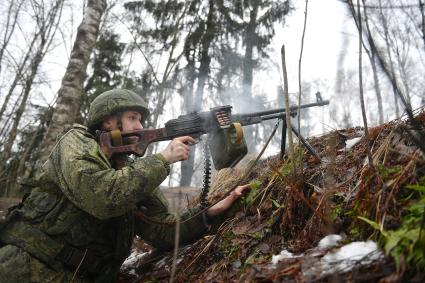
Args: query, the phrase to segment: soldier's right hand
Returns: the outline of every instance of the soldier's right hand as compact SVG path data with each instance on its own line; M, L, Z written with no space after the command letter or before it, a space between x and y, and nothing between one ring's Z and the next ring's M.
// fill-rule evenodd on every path
M187 160L189 157L189 145L191 144L195 144L196 142L192 137L188 136L182 136L184 137L180 137L173 139L161 153L164 158L170 163L174 163L178 161Z

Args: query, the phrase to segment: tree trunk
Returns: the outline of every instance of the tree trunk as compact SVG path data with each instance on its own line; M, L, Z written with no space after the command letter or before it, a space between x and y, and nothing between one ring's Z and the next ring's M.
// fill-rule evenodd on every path
M11 120L13 115L12 114L15 113L15 109L17 109L20 99L21 101L21 96L24 95L21 93L15 102L11 109L11 116L10 114L5 121L2 121L2 126L0 130L0 146L2 146L3 142L7 139L6 134L8 133L11 126L10 121Z
M360 5L360 0L357 3L357 19L359 23L358 27L359 39L359 76L359 92L362 115L364 128L364 134L366 139L366 143L368 162L370 168L374 168L373 162L370 145L369 132L364 100L363 81L362 58L362 46L363 42L362 38L363 34L362 27L362 19ZM365 5L365 1L363 0L363 5Z
M256 23L258 11L258 1L254 1L252 9L250 13L250 20L247 27L246 32L245 45L245 51L243 65L243 87L244 95L250 100L252 100L252 94L253 72L254 67L253 54L253 50L256 45L256 41L255 37L256 33Z
M252 105L253 100L252 93L253 76L254 64L253 53L254 47L257 45L256 36L257 18L259 2L256 0L252 4L253 6L250 12L250 20L247 26L244 40L245 46L245 51L244 55L243 64L242 93L242 97L247 103L247 105ZM257 126L251 126L256 128L255 130L245 131L246 140L250 151L252 150L256 143L255 138L255 133L257 130Z
M67 68L64 76L62 80L62 84L58 92L57 104L53 113L51 122L45 137L42 148L44 149L41 156L41 162L45 161L53 147L57 137L66 127L71 126L77 117L82 99L83 91L83 85L87 75L86 71L90 56L97 37L102 16L106 8L106 0L88 0L85 15L78 29L76 38Z
M200 64L197 83L197 87L194 99L193 110L199 111L201 109L203 98L205 84L209 74L211 58L209 54L210 48L211 43L215 36L214 9L214 1L210 0L209 3L209 12L208 12L206 28L203 35L201 43L201 53ZM190 158L182 163L181 168L181 175L180 186L190 186L192 178L194 171L195 153L195 149L193 146L190 151Z
M376 55L377 51L374 44L370 43L373 42L372 35L369 24L368 16L366 8L364 4L364 21L366 26L367 32L367 36L370 47L370 51L367 49L363 41L362 39L362 41L365 51L366 51L372 67L373 76L375 93L377 98L378 106L379 120L379 124L382 124L384 120L383 108L382 101L382 97L380 87L379 77L378 76L376 64Z
M406 100L409 106L410 109L411 107L411 98L410 94L409 77L407 71L407 64L406 60L401 53L399 46L396 43L395 49L395 53L400 72L401 82L403 84L404 88L404 92ZM404 50L404 54L408 53L410 51L403 48L401 49ZM404 41L402 43L403 47L408 43Z
M383 107L382 98L380 87L379 77L378 76L376 64L375 54L374 50L371 50L371 57L369 58L371 63L373 75L375 93L377 98L378 106L379 120L379 124L382 124L384 121Z
M185 88L183 92L184 100L183 102L186 113L192 112L194 108L193 105L193 99L192 101L194 85L195 77L195 68L193 60L189 60L187 68L187 78L188 82L185 84ZM180 185L185 184L184 186L188 186L191 182L192 177L194 172L194 156L195 158L193 147L191 147L188 160L181 162L181 170Z

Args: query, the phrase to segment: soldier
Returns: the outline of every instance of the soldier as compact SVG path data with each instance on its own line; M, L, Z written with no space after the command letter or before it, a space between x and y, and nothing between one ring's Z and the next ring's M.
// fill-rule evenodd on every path
M134 235L137 235L157 248L168 249L172 247L174 242L174 226L154 224L158 221L165 222L173 221L174 217L168 210L168 204L158 187L169 173L171 163L188 159L189 152L187 144L194 143L193 138L187 136L173 139L161 153L138 159L121 166L106 158L96 141L94 133L97 129L108 130L119 129L125 131L142 129L142 122L149 113L146 103L134 92L127 90L111 90L100 95L91 103L88 118L88 127L76 124L59 139L45 164L37 186L33 188L20 204L9 212L5 225L0 232L0 282L115 282L120 267L129 253ZM195 240L208 230L208 223L231 206L248 185L237 188L226 198L204 213L195 216L200 210L199 206L188 210L181 218L190 220L181 224L180 241L186 243ZM145 216L156 221L146 221L135 218L135 212L142 209Z

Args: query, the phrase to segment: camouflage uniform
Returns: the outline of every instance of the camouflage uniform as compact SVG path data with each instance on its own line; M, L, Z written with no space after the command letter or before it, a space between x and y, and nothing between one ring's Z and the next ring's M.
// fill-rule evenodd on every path
M139 159L118 170L114 169L87 128L80 125L74 125L57 143L43 169L39 183L23 201L8 214L6 225L0 232L0 241L3 246L0 250L0 282L70 282L75 273L74 282L114 282L123 261L129 254L133 236L138 235L156 247L164 249L171 248L174 242L174 227L149 223L135 218L134 212L141 208L146 216L162 222L174 220L174 216L168 212L168 204L158 187L169 173L169 163L159 154ZM205 232L207 228L205 216L201 214L182 224L180 238L182 243L192 241ZM182 220L198 212L200 208L193 208L182 215Z

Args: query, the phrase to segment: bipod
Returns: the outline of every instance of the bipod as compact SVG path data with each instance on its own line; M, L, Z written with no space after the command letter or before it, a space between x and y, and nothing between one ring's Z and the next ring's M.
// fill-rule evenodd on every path
M312 155L314 155L321 163L321 159L317 153L314 149L309 143L301 134L293 124L291 122L291 128L293 133L299 138L302 143ZM283 159L284 153L285 153L286 139L287 124L285 118L282 118L282 131L281 146L280 159Z

